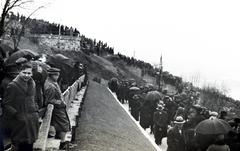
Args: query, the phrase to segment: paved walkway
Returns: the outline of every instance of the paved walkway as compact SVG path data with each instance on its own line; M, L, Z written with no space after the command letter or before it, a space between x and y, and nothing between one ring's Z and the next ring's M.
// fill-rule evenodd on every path
M82 114L81 118L79 118L79 126L76 133L76 142L78 146L71 150L76 151L82 150L80 151L157 151L154 147L146 137L142 133L138 127L116 100L108 90L107 88L94 82L90 82L83 107Z

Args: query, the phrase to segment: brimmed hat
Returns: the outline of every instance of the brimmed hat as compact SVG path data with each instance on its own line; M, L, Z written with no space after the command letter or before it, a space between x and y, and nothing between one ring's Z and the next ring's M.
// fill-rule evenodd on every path
M57 68L49 68L47 71L49 75L52 75L59 74L61 70Z
M214 111L212 111L211 113L210 111L210 116L214 116L217 117L218 115L218 113Z
M174 121L175 124L181 124L185 123L185 121L182 116L177 116L175 120Z

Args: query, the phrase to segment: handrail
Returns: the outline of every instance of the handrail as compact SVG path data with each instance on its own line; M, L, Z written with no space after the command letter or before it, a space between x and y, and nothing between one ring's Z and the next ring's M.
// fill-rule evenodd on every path
M39 135L37 140L34 144L34 148L35 150L39 150L41 151L45 150L48 136L48 131L50 127L50 124L52 116L52 112L54 108L55 107L51 104L50 103L47 107L47 110L42 122L42 123L39 130Z
M39 136L38 138L34 144L34 150L40 151L44 151L46 150L46 146L48 135L49 130L51 121L52 113L54 107L52 104L48 104L46 112L39 130ZM63 98L66 104L66 109L68 110L70 106L71 102L74 98L77 93L79 87L80 89L84 81L85 75L82 75L81 77L72 84L72 86L68 87L64 93L63 94Z

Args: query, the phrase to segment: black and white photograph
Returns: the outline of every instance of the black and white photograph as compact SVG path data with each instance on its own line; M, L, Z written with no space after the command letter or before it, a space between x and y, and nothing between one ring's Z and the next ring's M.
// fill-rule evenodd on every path
M139 0L0 0L0 151L240 151L240 8L240 0L234 0Z

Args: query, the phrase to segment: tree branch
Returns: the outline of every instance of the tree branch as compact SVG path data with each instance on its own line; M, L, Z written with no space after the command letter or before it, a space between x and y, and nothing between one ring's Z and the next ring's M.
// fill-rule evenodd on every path
M22 26L19 33L14 33L18 35L13 36L14 45L14 49L16 50L20 42L21 38L22 37L24 33L25 27L26 24L28 19L36 12L40 9L45 7L43 6L41 6L39 7L32 12L25 20L22 24Z
M23 1L21 0L17 0L13 1L10 5L9 4L8 11L15 7L19 7L23 5L34 1L32 0Z
M19 0L12 1L12 2L9 0L9 3L7 8L6 11L8 14L8 11L12 9Z
M32 12L26 19L27 20L28 19L36 12L40 9L44 8L46 6L40 6Z

